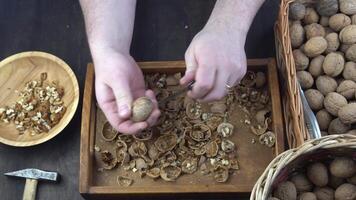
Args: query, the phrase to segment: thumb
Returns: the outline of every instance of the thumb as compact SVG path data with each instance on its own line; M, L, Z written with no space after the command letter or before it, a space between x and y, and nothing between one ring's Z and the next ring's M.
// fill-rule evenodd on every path
M131 107L133 99L131 91L129 84L129 81L125 79L120 79L122 80L115 81L115 83L113 83L113 91L115 98L118 110L119 116L120 118L127 119L131 116Z
M181 78L180 83L183 85L185 85L194 80L197 67L198 67L198 64L196 60L194 52L190 49L192 48L188 48L185 54L185 58L186 70L185 75Z

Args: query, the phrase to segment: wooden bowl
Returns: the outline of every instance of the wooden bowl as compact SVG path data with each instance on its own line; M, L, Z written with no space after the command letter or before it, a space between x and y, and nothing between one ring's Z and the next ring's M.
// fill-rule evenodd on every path
M67 109L63 117L57 125L56 125L47 133L36 134L33 136L27 133L20 135L16 129L14 123L7 124L3 122L0 122L0 142L12 146L23 147L36 145L47 141L51 139L61 132L67 125L73 117L78 105L79 97L79 89L77 80L72 70L64 61L53 55L42 52L23 52L9 57L0 62L0 107L13 104L18 98L18 94L14 91L18 90L18 91L22 90L27 82L33 80L38 80L41 73L46 72L48 81L58 81L60 86L64 87L64 95L62 99Z

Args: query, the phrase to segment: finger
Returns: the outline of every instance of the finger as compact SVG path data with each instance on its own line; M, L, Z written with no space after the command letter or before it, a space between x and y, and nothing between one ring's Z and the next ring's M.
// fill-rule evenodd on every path
M121 77L121 78L116 81L113 83L112 84L112 89L116 100L119 116L122 120L130 118L131 114L132 96L129 84L129 81L126 79Z
M114 98L112 91L108 86L104 84L96 83L96 93L96 97L100 108L111 125L117 130L119 129L119 124L120 124L122 120L120 120L118 113L117 105Z
M191 98L198 99L200 99L209 93L212 88L213 88L215 83L216 69L214 66L205 64L200 64L198 69L196 75L195 79L196 81L192 89L188 94Z
M145 94L148 98L150 98L153 103L153 110L149 117L146 121L150 127L154 125L157 121L160 115L161 114L159 109L158 107L158 103L156 99L153 91L151 90L147 90Z
M195 75L198 64L195 57L194 53L192 52L190 48L188 48L185 54L185 60L186 68L185 75L181 78L180 83L181 85L185 85L190 82L194 80Z
M205 96L201 99L198 101L205 102L209 102L213 101L220 100L227 94L227 87L226 85L229 80L229 75L225 73L221 72L222 73L218 73L218 75L216 78L216 82L212 90Z
M120 133L127 134L135 134L139 132L140 132L148 127L148 126L147 122L142 122L134 123L130 120L125 120L127 121L124 121L119 125L118 130Z

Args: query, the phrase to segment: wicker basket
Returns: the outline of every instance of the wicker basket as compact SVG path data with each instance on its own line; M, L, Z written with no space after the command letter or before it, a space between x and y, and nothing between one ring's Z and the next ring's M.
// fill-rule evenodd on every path
M295 0L281 0L280 9L277 22L275 28L276 51L276 55L280 73L282 86L282 91L284 92L283 99L284 113L285 123L286 127L285 127L288 143L290 148L294 148L299 146L306 141L310 139L304 120L303 109L297 84L296 69L292 53L292 49L289 32L289 4ZM303 2L307 3L314 2L311 0L306 0Z
M351 156L356 158L356 136L345 134L343 135L331 135L316 139L306 142L298 148L291 149L281 154L272 161L258 180L255 185L252 191L251 195L250 200L266 200L269 196L274 187L279 183L288 179L288 175L292 173L300 168L304 168L310 161L321 160L329 160L335 156L344 156L342 155Z

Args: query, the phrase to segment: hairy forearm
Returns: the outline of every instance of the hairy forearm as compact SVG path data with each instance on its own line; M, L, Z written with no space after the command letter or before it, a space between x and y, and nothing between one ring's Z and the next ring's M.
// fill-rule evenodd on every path
M111 49L124 54L128 54L129 53L133 30L136 4L136 0L79 0L83 11L89 44L93 57L103 51L107 49Z
M238 35L246 36L250 26L256 14L261 6L265 0L217 0L217 1L210 17L205 27L207 28L212 27L217 28L221 27L222 28L227 28L234 29Z

